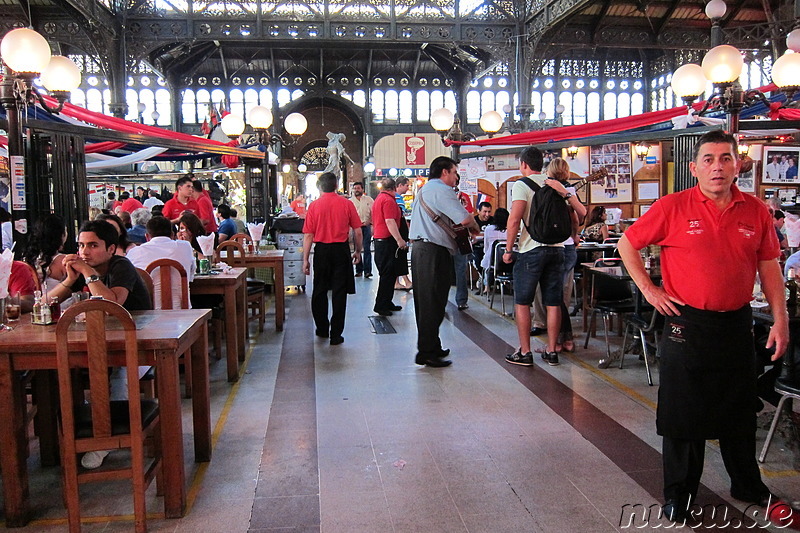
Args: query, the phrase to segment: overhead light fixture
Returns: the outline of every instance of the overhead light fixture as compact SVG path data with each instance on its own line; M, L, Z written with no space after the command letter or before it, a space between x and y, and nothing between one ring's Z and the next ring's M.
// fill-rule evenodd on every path
M280 145L286 147L293 145L297 140L307 130L307 121L301 113L292 113L285 118L284 128L289 134L289 138L271 132L270 128L273 124L273 114L269 109L263 106L255 106L247 112L247 122L255 132L257 142L262 145ZM241 116L230 113L221 119L220 125L224 133L231 139L240 137L244 132L246 124Z
M566 150L567 154L571 160L574 160L577 155L579 151L578 147L573 145L573 146L568 147Z
M740 159L743 159L749 155L750 146L744 143L739 143L738 146L738 152Z
M639 160L643 161L648 157L650 147L647 143L641 142L634 145L634 151Z

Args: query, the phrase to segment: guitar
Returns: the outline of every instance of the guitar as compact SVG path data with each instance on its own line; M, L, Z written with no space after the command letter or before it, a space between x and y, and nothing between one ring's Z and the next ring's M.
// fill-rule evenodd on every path
M587 176L574 183L567 183L564 185L574 187L576 191L577 191L584 187L589 183L603 179L608 178L608 170L604 167L600 167L599 169L591 173Z
M470 233L468 228L460 224L452 224L451 228L453 232L452 236L461 255L465 255L473 252L472 243Z

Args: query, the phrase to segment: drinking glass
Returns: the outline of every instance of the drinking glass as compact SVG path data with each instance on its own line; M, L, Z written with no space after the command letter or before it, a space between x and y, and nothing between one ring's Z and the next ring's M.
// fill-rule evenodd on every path
M5 307L6 317L7 322L14 322L20 320L21 310L21 297L19 292L15 292L13 295L9 295L6 299Z

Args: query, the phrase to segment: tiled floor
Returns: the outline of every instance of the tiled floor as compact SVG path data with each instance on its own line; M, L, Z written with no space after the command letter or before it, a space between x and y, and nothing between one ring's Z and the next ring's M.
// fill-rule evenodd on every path
M452 349L453 366L441 370L414 365L415 331L411 294L396 291L395 302L406 308L389 319L398 334L373 335L369 320L378 278L357 279L358 294L350 297L344 345L332 347L314 336L307 294L287 296L289 316L284 334L267 331L253 338L242 379L234 386L225 381L224 361L212 360L212 421L215 425L214 459L206 465L186 464L190 482L190 510L182 520L164 520L154 490L149 491L150 530L176 532L427 532L605 532L667 525L652 515L650 524L628 521L625 505L657 505L661 497L660 440L653 429L656 388L647 386L642 362L630 356L624 369L597 370L596 361L604 350L601 338L592 340L588 349L564 355L560 367L550 367L538 361L532 369L505 364L502 357L516 347L514 324L474 296L467 311L458 311L451 301L442 331L444 345ZM132 531L131 506L124 483L84 490L84 532ZM39 467L35 440L30 460L34 522L19 531L53 532L66 530L57 469ZM800 499L800 477L794 467L796 453L778 436L763 468L768 486L790 500ZM715 443L708 444L701 502L729 506L729 519L746 507L728 496L727 478ZM192 461L190 403L185 400L187 461ZM718 517L713 530L739 530L722 524ZM710 521L696 529L713 529ZM583 336L576 318L576 333Z

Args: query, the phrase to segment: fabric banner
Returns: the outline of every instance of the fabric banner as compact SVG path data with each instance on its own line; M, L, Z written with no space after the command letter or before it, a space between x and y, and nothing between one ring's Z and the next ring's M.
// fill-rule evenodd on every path
M104 168L108 168L132 164L147 160L166 151L166 148L158 147L152 147L121 157L105 158L101 160L86 163L86 167L88 170Z
M426 165L425 154L425 138L414 136L407 136L405 139L405 155L406 165Z

